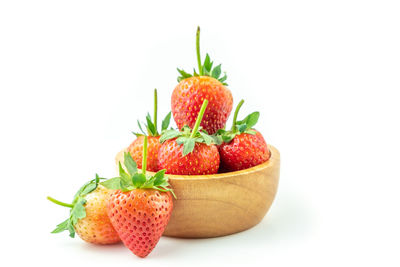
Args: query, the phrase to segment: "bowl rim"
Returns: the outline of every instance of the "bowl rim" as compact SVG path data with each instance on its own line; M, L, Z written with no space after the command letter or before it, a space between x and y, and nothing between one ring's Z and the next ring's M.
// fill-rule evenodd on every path
M229 178L233 176L237 176L243 174L247 174L256 172L260 170L272 167L276 162L280 160L280 154L278 150L272 145L268 145L271 155L269 159L265 162L261 164L245 169L237 171L221 173L214 174L200 175L182 175L166 174L167 177L172 180L191 180L189 181L203 180L220 179ZM154 173L156 172L146 171L149 173ZM126 151L125 149L122 151Z

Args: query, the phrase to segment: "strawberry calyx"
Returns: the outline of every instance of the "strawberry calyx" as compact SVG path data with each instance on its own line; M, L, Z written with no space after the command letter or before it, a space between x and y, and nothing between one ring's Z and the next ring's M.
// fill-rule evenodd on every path
M162 192L171 192L176 199L176 197L168 182L168 178L165 174L165 169L159 171L153 175L146 173L147 161L147 150L148 138L145 134L144 139L142 168L141 172L138 171L136 162L133 159L129 153L125 152L123 165L125 166L126 170L125 170L122 165L119 161L119 177L115 177L102 182L101 183L103 186L109 189L120 190L123 192L127 192L131 191L135 189L154 189L158 190Z
M72 203L68 203L62 202L53 198L49 196L46 198L50 201L58 205L70 208L70 215L68 219L57 225L55 229L50 233L59 233L63 231L68 230L70 234L69 234L72 239L75 235L75 231L74 226L78 221L78 220L86 217L86 211L85 207L86 201L85 196L87 195L96 189L101 179L106 179L104 178L100 178L96 173L96 178L86 183L78 190L73 199Z
M132 132L132 133L138 137L141 136L145 135L152 136L160 136L160 133L158 132L157 125L158 102L157 93L157 89L154 89L154 105L153 120L150 115L151 114L147 113L146 118L146 123L143 123L145 127L143 127L138 119L137 123L139 128L141 132L142 133ZM171 112L169 112L165 117L162 122L161 127L161 133L168 129L170 122L171 116ZM142 129L145 128L146 132Z
M243 119L238 121L237 118L239 111L244 102L243 98L237 106L235 110L233 121L232 125L231 130L227 131L223 129L218 130L217 135L220 136L225 143L228 143L237 135L244 133L255 135L256 133L252 128L258 121L260 113L258 112L254 112L250 114Z
M179 82L187 78L193 77L196 76L207 76L212 77L216 79L222 83L224 85L229 85L225 82L227 78L227 76L225 72L224 71L224 76L220 77L221 75L221 64L213 68L213 60L212 62L209 55L207 52L203 65L201 61L200 50L200 27L197 28L196 37L196 50L198 66L198 73L194 68L194 73L190 74L181 69L177 68L178 73L179 72L180 76L177 78L178 82Z
M182 156L185 156L193 151L196 143L204 143L208 145L214 144L218 145L222 143L222 139L216 135L209 135L200 125L209 100L205 99L199 112L193 129L186 125L179 131L175 130L168 130L163 133L160 138L160 144L167 140L176 138L177 145L183 145Z

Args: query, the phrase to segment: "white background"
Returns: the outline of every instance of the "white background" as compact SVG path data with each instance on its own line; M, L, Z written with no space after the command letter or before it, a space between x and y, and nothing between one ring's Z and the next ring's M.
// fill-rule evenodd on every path
M400 158L399 94L400 86L400 10L398 1L179 1L26 1L0 1L0 123L1 237L2 250L0 260L10 266L25 264L47 266L156 266L254 265L273 266L399 266L400 234L399 162ZM242 97L246 100L241 116L258 109L262 116L257 126L268 142L280 150L282 159L280 188L275 202L263 221L251 230L221 238L194 240L162 238L153 252L145 259L139 259L122 245L104 247L87 244L78 238L70 239L66 233L55 235L48 233L67 216L68 211L45 200L48 194L68 202L82 183L94 177L95 171L105 177L114 175L114 154L133 140L132 130L137 130L136 121L152 110L152 89L159 88L160 118L170 110L170 95L176 84L176 67L182 67L189 71L196 66L195 47L195 31L198 24L202 27L201 46L204 56L206 51L227 72L229 87L237 104Z

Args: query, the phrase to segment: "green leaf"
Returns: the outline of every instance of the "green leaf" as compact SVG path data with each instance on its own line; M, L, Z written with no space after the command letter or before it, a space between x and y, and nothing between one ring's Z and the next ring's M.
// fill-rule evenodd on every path
M56 226L56 228L50 233L59 233L63 231L68 230L69 219L68 219L64 221Z
M181 130L182 131L182 135L185 136L190 136L191 132L192 129L187 125L184 125Z
M221 73L221 64L220 64L212 70L211 76L215 78L216 79L218 79Z
M161 135L160 139L160 143L162 143L166 141L167 140L172 139L182 134L178 131L174 130L167 130Z
M202 68L202 72L204 76L210 76L210 72L208 71L207 70L203 64Z
M136 188L140 188L146 181L146 176L142 173L137 173L133 175L132 176L132 182L134 187Z
M167 130L170 123L171 116L171 112L169 112L163 120L162 123L162 131Z
M246 131L247 127L247 125L245 124L239 124L241 125L237 125L237 128L240 133L242 133Z
M212 137L205 133L201 131L199 132L204 141L207 145L210 145L214 143L214 139Z
M182 136L180 137L179 137L176 139L176 143L179 145L181 145L185 143L189 137Z
M100 178L97 173L95 179L90 181L84 188L79 195L82 196L84 196L88 194L96 189L100 180Z
M217 135L213 135L210 137L212 137L214 141L213 143L217 145L221 145L223 141L221 136Z
M179 72L181 76L179 76L177 80L179 81L177 82L179 82L187 78L192 77L192 75L188 73L187 74L184 70L180 70L178 67L177 70Z
M226 81L227 77L227 76L225 72L223 77L218 79L219 81L225 85L228 85L223 83Z
M183 148L182 155L185 156L193 151L195 146L195 140L192 138L188 138L183 145Z
M241 121L237 121L236 125L245 124L246 124L246 129L249 129L253 127L257 122L259 118L260 113L258 112L253 112L247 116L242 120Z
M209 55L207 52L205 60L203 65L205 70L208 72L206 73L210 73L212 68L213 62L212 63Z
M68 235L72 238L76 237L75 236L75 230L71 221L70 219L68 225L68 230L70 234Z
M246 117L246 122L248 129L252 128L258 121L260 114L259 112L254 112L252 113Z
M111 178L105 181L101 182L102 183L100 184L109 189L116 190L121 189L121 178L119 177L113 177L115 178Z
M138 121L140 120L137 120L138 126L140 130L143 134L143 135L147 135L146 134L143 130L140 122Z
M227 133L221 136L222 140L226 143L228 143L237 135L233 133Z
M156 127L153 123L151 119L151 117L149 113L148 113L146 117L147 124L147 128L150 134L150 135L155 136L157 135L157 131Z
M124 152L124 164L128 172L131 176L136 173L137 173L137 164L133 159L131 155L127 152Z
M253 130L246 130L245 133L255 135L257 134L257 132Z
M166 170L165 169L158 171L154 176L154 180L153 184L156 186L160 185L161 184L166 180L165 173Z
M86 203L86 199L85 199L82 197L80 197L77 202L71 210L70 212L71 214L70 220L71 218L72 225L75 225L79 219L85 218L86 216L86 211L84 205Z
M217 131L217 135L221 135L227 132L225 129L220 129Z
M121 185L122 187L126 187L132 184L131 176L128 175L123 168L121 164L121 162L119 162L119 174L121 178Z
M132 135L133 134L137 137L143 136L143 134L139 133L138 133L131 131Z
M208 53L207 53L205 58L204 61L200 67L199 72L204 76L209 76L214 78L220 81L223 85L227 85L227 83L225 82L227 78L226 74L226 72L222 78L219 78L221 74L221 64L217 66L213 69L213 62L210 57ZM199 76L199 75L194 68L193 75L186 72L185 71L178 68L179 69L177 69L180 75L177 79L178 81L179 82L187 78L194 76Z
M82 196L86 195L91 192L95 190L97 188L97 184L94 182L92 182L88 184L80 194L80 196Z

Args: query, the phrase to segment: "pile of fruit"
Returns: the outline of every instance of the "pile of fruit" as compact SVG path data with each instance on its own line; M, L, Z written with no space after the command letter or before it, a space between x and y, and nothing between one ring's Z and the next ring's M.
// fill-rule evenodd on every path
M253 128L259 119L259 112L252 113L241 120L237 119L239 111L244 102L240 101L235 110L231 129L226 131L225 126L233 106L232 95L226 84L227 75L221 76L221 65L215 66L207 53L204 62L201 61L199 42L200 29L198 27L196 37L196 46L198 70L191 74L179 69L178 84L172 93L171 102L171 110L178 129L169 128L171 112L162 121L160 132L157 126L157 90L154 91L154 114L152 119L148 113L144 126L138 121L139 133L134 133L137 137L129 146L124 154L124 161L119 163L119 176L111 179L100 178L96 173L96 178L83 185L74 196L72 203L65 203L50 197L47 198L56 204L70 208L69 218L59 224L52 233L57 233L67 230L73 238L76 232L84 241L96 244L110 244L122 241L136 256L145 257L153 250L166 228L173 209L173 198L176 197L165 174L184 175L204 175L235 171L249 168L265 162L270 158L270 152L262 134Z

